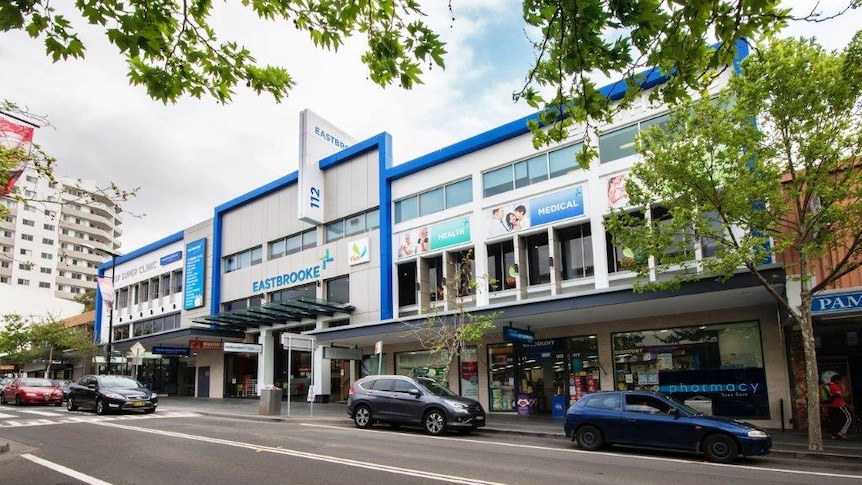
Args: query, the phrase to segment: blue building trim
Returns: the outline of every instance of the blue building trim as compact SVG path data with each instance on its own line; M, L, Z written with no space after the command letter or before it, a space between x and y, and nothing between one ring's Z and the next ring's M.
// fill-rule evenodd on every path
M117 257L115 261L109 261L104 263L97 268L97 273L99 277L103 277L107 269L113 269L113 263L118 265L149 253L154 252L166 246L178 241L182 241L184 237L184 231L180 231L169 236L133 251L127 254ZM96 343L100 343L101 336L103 300L100 292L97 287L95 305L95 316L94 331Z

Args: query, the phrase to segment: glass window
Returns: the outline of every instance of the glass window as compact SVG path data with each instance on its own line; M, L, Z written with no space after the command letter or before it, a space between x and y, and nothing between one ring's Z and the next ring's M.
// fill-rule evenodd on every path
M297 286L283 290L278 291L271 294L271 301L276 302L303 296L314 297L316 296L316 283L308 283L308 284Z
M285 253L285 240L281 239L270 244L269 258L274 259L283 256Z
M285 254L290 254L298 252L301 250L302 242L302 235L297 235L289 237L285 240Z
M395 374L417 378L422 377L427 377L437 381L442 378L448 358L448 352L444 350L436 352L428 350L420 351L403 352L395 354Z
M463 297L474 294L474 272L473 249L454 252L449 254L449 259L454 265L454 273L453 277L458 278L457 297Z
M252 258L251 252L246 251L237 255L238 263L238 268L245 268L251 266L251 262Z
M379 227L380 224L379 209L375 209L366 213L366 226L367 230L371 230Z
M551 282L548 236L546 232L542 233L528 236L523 239L526 247L528 271L528 285L536 285Z
M509 191L514 189L513 170L512 165L506 165L506 166L487 172L483 174L483 196L488 197Z
M580 167L576 160L576 156L582 149L582 143L578 143L573 145L556 150L549 153L550 178L558 177L579 169Z
M399 306L408 306L417 304L417 272L415 261L398 265L398 290Z
M433 214L441 211L445 209L444 192L443 188L442 187L425 192L419 195L419 215L422 216Z
M488 360L490 388L490 411L511 411L515 409L515 389L516 373L513 344L506 344L488 345Z
M560 242L560 246L562 259L562 276L564 280L582 278L594 275L592 242L591 239L591 229L589 223L576 226L570 227L557 230L557 238Z
M326 300L342 303L349 303L350 300L349 295L349 276L345 275L345 276L340 277L329 280L326 285Z
M515 288L517 281L517 271L515 266L514 247L514 241L510 239L494 244L488 245L488 262L489 276L494 280L495 284L493 291L505 290Z
M681 327L612 334L613 354L617 389L642 389L665 392L682 401L694 398L701 399L713 415L740 418L768 419L770 415L768 393L764 367L759 322L749 322Z
M262 262L263 254L262 245L254 248L250 250L251 258L251 265L258 264Z
M665 130L669 119L669 114L665 114L640 123L640 131L644 131L653 126L658 126L661 130Z
M599 153L600 163L605 163L626 157L635 154L634 140L638 132L638 125L633 125L628 127L608 133L599 136Z
M705 258L708 257L712 257L716 256L719 244L718 241L705 237L701 237L702 256ZM722 230L723 223L720 221L716 212L709 212L702 215L702 217L707 220L710 226L717 232Z
M600 394L589 398L584 404L585 407L612 411L619 411L621 406L620 394L616 393L611 393L607 394Z
M418 217L418 198L414 196L395 202L394 215L396 223L402 222L408 220Z
M316 232L315 228L310 230L302 233L302 249L306 249L314 247L317 245Z
M446 205L447 208L454 207L472 202L472 179L464 179L464 180L447 185L445 189Z
M422 261L426 266L427 274L427 290L430 296L430 301L434 301L443 300L445 295L444 289L443 272L443 260L442 255L432 258L423 258Z
M333 222L326 225L326 241L328 242L337 240L343 238L344 234L344 220L339 220L334 222Z
M349 236L352 235L364 232L366 229L366 214L361 214L345 219L345 235Z
M547 156L543 154L526 161L518 162L514 165L515 179L515 188L519 188L549 179L548 178L548 169Z

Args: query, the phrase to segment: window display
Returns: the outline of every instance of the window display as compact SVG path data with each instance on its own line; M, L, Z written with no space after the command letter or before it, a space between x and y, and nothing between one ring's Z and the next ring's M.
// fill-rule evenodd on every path
M679 399L697 401L704 413L730 417L769 418L768 399L759 326L757 321L727 324L696 326L613 334L613 343L616 386L619 390L644 389L668 393Z

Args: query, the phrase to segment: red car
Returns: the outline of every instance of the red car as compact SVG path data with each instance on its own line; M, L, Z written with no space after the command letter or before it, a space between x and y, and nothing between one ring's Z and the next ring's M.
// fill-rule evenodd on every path
M5 404L13 401L16 405L29 404L53 404L56 406L61 406L64 399L64 394L62 390L54 385L49 379L41 378L16 378L5 387L0 394L0 404Z

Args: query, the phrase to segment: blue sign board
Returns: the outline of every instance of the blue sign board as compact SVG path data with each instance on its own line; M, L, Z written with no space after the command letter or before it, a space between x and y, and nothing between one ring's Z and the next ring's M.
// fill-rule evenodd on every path
M532 344L535 340L535 336L533 332L528 330L511 327L503 327L503 335L504 341Z
M204 306L205 259L206 247L206 238L205 238L186 244L186 256L184 272L184 309L188 310Z
M166 355L182 356L186 356L190 355L190 349L187 347L167 347L155 346L151 349L153 354Z
M854 292L850 293L838 293L815 296L812 300L811 312L815 315L829 313L856 311L862 311L862 292Z
M179 260L182 258L182 251L177 251L167 255L160 258L160 266L164 266Z
M583 186L577 186L572 188L558 192L535 198L529 201L530 219L531 226L536 226L574 217L583 216L585 212L583 198Z

